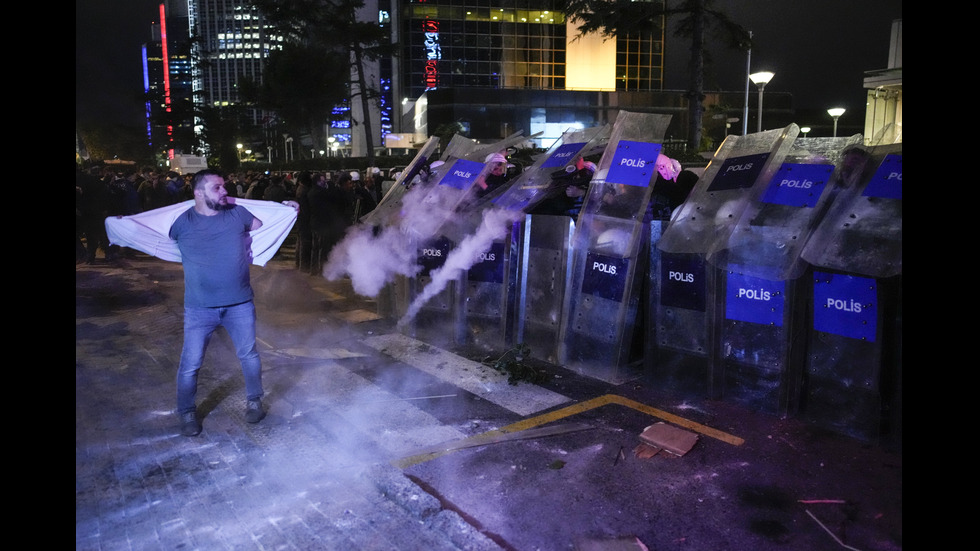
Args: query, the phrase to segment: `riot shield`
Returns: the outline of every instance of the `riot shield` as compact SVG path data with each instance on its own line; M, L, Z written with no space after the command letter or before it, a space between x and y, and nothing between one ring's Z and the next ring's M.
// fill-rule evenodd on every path
M403 172L400 184L391 189L383 202L382 208L376 208L364 223L351 226L343 239L332 251L324 272L325 277L332 280L349 274L355 292L364 296L377 296L378 292L396 276L412 277L423 269L419 256L423 251L435 250L427 245L440 237L438 230L447 220L452 219L470 184L484 167L482 163L460 158L448 158L448 162L425 164L438 143L438 138L432 138L418 154L411 167ZM506 148L524 139L514 136L502 143L485 145L465 140L458 142L457 154L466 157L480 156L482 149L494 147Z
M734 228L748 204L758 196L780 166L799 132L799 126L792 124L785 128L741 136L729 135L719 148L685 203L675 211L658 244L660 250L669 253L698 253L710 258L710 253L725 249Z
M620 111L584 201L573 235L571 279L565 294L560 332L559 359L564 365L593 377L613 381L625 376L623 368L634 359L632 349L640 285L644 271L639 255L644 238L643 219L657 175L656 165L661 152L663 138L671 116Z
M426 176L423 172L428 170L429 162L438 148L440 139L436 136L432 136L426 142L406 168L400 173L395 182L381 200L376 208L359 219L361 223L370 226L386 226L391 224L401 207L401 199L406 192L422 178Z
M498 142L483 144L464 138L451 140L451 145L443 156L441 164L432 168L428 180L404 196L402 213L414 213L402 220L401 232L417 244L417 262L422 268L405 288L405 308L401 311L399 326L415 325L415 317L427 308L435 315L428 317L439 323L452 322L451 334L457 342L465 339L465 311L461 302L465 294L459 287L466 271L478 262L495 264L498 258L490 252L492 241L499 236L499 228L507 228L512 221L507 216L491 215L482 217L480 224L474 227L471 223L476 182L489 171L491 163L486 162L486 156L518 145L528 138L518 133ZM483 265L484 270L495 284L500 284L495 267Z
M749 201L734 227L727 242L718 241L708 253L708 261L719 268L737 264L743 274L774 281L795 279L801 276L807 266L800 255L805 244L831 199L834 184L840 173L840 160L845 150L861 143L862 136L858 134L850 137L830 138L796 138L781 165L767 184L759 200Z
M447 265L458 266L465 276L460 297L463 303L459 311L464 317L465 334L460 337L472 344L492 349L514 344L517 320L515 313L518 303L526 305L523 294L528 288L517 285L523 258L519 249L527 243L517 235L520 220L525 219L524 213L553 188L553 173L558 171L564 176L566 166L575 167L577 159L601 149L608 138L609 128L602 127L568 131L529 167L514 179L479 198L461 212L454 229L442 228L446 235L464 236L447 260ZM560 292L550 294L549 299L560 309L562 296ZM542 344L543 348L553 350L556 339L551 338L552 345ZM561 244L564 251L570 244L566 241ZM572 221L564 217L566 226Z
M902 144L898 143L849 149L842 160L842 176L835 184L836 197L803 249L802 257L813 266L811 297L812 325L807 343L806 388L804 416L808 422L868 441L875 441L897 428L900 432L901 412L902 362Z
M840 179L836 197L803 249L802 256L806 261L815 266L879 278L891 277L902 273L902 143L870 147L869 149L855 148L849 149L850 157L842 160L849 167L841 167L857 175L852 183L845 178Z
M608 141L611 130L610 124L599 127L568 130L550 147L546 153L537 157L535 162L506 187L502 187L486 197L479 206L486 207L490 205L508 210L527 212L547 196L554 186L555 172L563 176L572 172L578 159L602 153Z
M463 158L476 161L483 162L488 155L508 149L528 140L530 138L523 135L523 131L518 131L497 142L483 143L458 134L453 136L440 159L446 161L457 158Z

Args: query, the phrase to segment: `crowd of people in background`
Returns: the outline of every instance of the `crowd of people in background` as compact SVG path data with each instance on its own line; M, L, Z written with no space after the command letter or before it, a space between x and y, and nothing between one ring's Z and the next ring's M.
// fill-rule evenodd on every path
M381 200L382 176L379 170L375 169L363 177L359 171L290 172L278 173L251 171L228 173L225 180L229 197L280 202L290 200L300 203L300 211L294 231L296 235L296 268L318 275L334 245L341 240L347 228L376 207ZM190 183L192 174L182 175L173 171L149 168L105 166L86 168L76 165L76 263L95 263L98 250L108 262L132 255L134 251L109 244L104 221L107 217L132 215L194 199Z
M311 171L278 173L247 171L226 174L225 184L229 197L279 202L296 201L300 206L295 232L296 269L316 275L320 274L334 246L341 241L348 227L375 208L381 202L383 177L378 168L363 176L359 171ZM134 251L109 244L104 219L113 216L126 216L192 200L191 176L167 170L106 167L84 169L76 165L76 263L95 263L99 249L107 261L133 255ZM684 171L672 181L659 177L648 209L669 218L669 213L685 200L698 177L689 171ZM546 201L531 213L577 215L583 192L576 197L562 193L556 198L566 202ZM506 166L506 159L498 154L497 165ZM565 181L562 190L576 187Z

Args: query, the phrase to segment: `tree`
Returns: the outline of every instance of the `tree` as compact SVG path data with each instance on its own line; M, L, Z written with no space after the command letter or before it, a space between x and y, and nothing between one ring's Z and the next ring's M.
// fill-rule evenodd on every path
M319 100L311 93L301 99L308 105L330 101L331 107L348 98L361 102L364 120L352 122L364 125L368 158L373 160L374 148L370 105L380 97L380 91L370 86L365 67L367 61L377 60L395 53L395 48L390 42L388 31L373 20L358 21L358 13L364 6L364 0L251 0L269 22L285 36L286 45L280 57L280 78L290 78L285 72L293 72L296 78L313 79L325 88ZM338 97L336 85L346 85L343 97ZM306 108L307 116L321 112L321 108ZM263 86L270 79L263 77ZM275 56L269 56L271 65ZM338 70L342 65L347 71Z
M235 105L226 107L204 106L199 114L203 124L202 137L205 143L209 144L209 165L228 171L236 170L241 165L238 157L239 153L236 146L238 139L242 132L242 106Z
M79 123L76 126L76 134L82 143L90 160L101 160L120 159L136 161L142 164L153 164L153 155L147 144L146 134L138 127L122 124L103 121Z
M440 144L439 149L444 152L451 140L456 134L464 136L466 135L465 129L462 123L455 121L456 122L442 124L436 128L432 135L440 137Z
M346 99L348 92L347 79L348 65L337 55L327 55L318 47L307 43L287 42L282 48L271 53L264 67L261 84L244 78L239 83L239 90L243 100L269 111L274 111L287 130L294 135L310 134L314 143L325 143L322 129L324 123L330 119L334 106Z
M720 38L730 47L747 50L752 42L749 32L734 22L725 14L710 7L712 0L679 0L677 7L669 8L667 0L640 1L628 0L567 0L566 16L584 22L578 28L580 34L599 33L604 37L610 38L660 30L661 22L675 16L680 18L674 35L690 39L689 86L687 93L689 114L688 147L696 151L701 142L704 111L704 71L706 52L706 36L709 31L719 31L714 35Z

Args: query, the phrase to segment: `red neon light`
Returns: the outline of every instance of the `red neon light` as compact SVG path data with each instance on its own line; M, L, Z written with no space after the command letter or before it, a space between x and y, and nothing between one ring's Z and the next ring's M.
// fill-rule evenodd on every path
M162 2L159 7L161 26L162 56L163 60L164 96L165 112L171 113L171 95L169 71L169 61L166 26L166 11L165 6ZM168 124L167 129L168 141L173 142L173 126ZM173 159L173 149L168 150L168 157Z
M434 20L427 19L422 22L425 39L424 44L426 51L426 62L424 71L425 90L437 89L438 85L438 62L441 57L441 48L439 44L439 22Z
M424 70L425 90L436 89L438 85L438 73L437 62L433 60L430 60L426 62Z

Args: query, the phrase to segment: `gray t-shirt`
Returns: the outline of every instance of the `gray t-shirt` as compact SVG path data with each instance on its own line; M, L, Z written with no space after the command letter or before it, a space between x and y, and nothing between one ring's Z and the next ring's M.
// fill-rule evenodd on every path
M185 280L185 306L200 307L215 307L235 305L252 300L254 295L250 285L249 268L251 260L249 229L254 217L246 208L236 205L230 210L220 211L214 216L202 216L192 207L179 216L170 228L169 236L176 241L181 254Z

